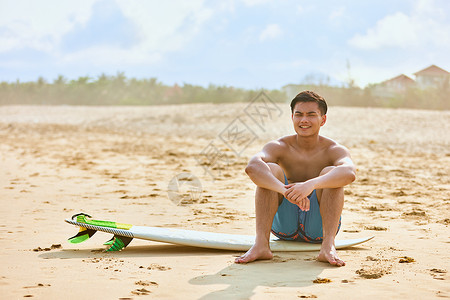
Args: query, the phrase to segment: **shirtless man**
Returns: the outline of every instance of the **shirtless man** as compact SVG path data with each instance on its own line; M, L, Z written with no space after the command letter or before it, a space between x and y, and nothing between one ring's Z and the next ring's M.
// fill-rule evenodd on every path
M251 158L245 170L249 177L257 186L255 197L256 225L256 235L255 244L246 253L235 260L236 263L246 263L263 259L272 259L273 255L270 249L269 242L270 232L282 239L289 240L301 240L309 242L322 242L318 260L337 266L344 266L345 262L338 257L335 246L335 238L340 226L340 218L344 202L344 192L343 187L354 181L356 169L352 161L348 149L328 138L319 135L320 127L326 123L327 104L322 97L312 91L305 91L298 94L291 102L292 120L296 134L284 137L266 144L261 151Z

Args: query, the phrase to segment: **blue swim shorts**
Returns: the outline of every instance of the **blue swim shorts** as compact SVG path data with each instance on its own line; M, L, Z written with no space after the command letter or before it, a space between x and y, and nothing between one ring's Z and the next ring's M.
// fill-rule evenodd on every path
M290 202L284 197L274 218L271 231L277 237L284 240L304 241L312 243L321 243L323 239L322 216L321 218L319 203L317 198L316 189L307 197L310 201L310 211L303 211L296 205ZM285 174L285 183L287 186L288 182ZM338 231L341 225L341 221L340 219Z

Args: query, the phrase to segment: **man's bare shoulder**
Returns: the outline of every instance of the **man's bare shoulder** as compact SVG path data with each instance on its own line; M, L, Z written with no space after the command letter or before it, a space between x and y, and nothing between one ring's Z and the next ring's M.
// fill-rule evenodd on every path
M296 139L296 135L289 135L281 137L275 141L277 141L281 147L287 147L295 143Z
M260 153L256 155L263 157L266 162L277 162L279 158L283 157L289 147L289 146L292 142L293 137L291 136L285 136L275 140L273 140L265 144L261 152Z
M320 136L322 147L326 148L328 150L334 151L345 150L349 151L348 150L346 147L334 140L330 138L322 136Z
M348 149L348 148L332 139L325 137L321 136L321 140L323 147L324 147L328 157L332 160L335 161L340 160L344 158L350 158L350 153Z
M292 142L294 136L292 135L288 136L283 136L276 140L273 140L267 143L264 147L264 148L268 148L276 150L282 150L289 146Z

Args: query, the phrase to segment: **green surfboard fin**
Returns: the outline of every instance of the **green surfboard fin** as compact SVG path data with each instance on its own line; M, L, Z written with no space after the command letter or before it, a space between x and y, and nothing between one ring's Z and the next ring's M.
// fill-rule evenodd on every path
M83 228L81 226L80 229L78 233L74 236L68 239L69 242L75 244L83 242L87 240L95 234L96 232L95 230Z
M114 242L114 235L110 240L106 241L103 245L112 245Z
M113 242L112 243L108 249L106 249L107 252L118 251L122 250L123 249L131 242L132 238L121 236L116 236L116 234L113 238ZM108 240L107 244L109 242Z

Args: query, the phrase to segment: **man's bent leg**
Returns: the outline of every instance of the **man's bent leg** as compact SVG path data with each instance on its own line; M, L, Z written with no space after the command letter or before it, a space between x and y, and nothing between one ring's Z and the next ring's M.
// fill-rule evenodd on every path
M284 196L274 191L259 187L257 186L255 196L256 229L255 244L243 255L235 259L235 263L246 263L263 259L272 259L273 255L270 249L269 242L271 228L273 220L283 197ZM284 173L279 165L272 163L268 163L269 166L273 174L282 182L284 182Z
M344 192L343 188L335 188L331 189L318 190L317 194L320 207L320 212L322 217L323 235L323 240L320 252L318 258L319 261L329 262L330 264L338 266L344 266L345 262L338 257L335 246L335 237L337 233L344 203ZM335 167L327 167L322 170L321 175L325 174Z

